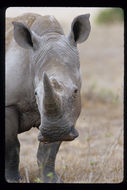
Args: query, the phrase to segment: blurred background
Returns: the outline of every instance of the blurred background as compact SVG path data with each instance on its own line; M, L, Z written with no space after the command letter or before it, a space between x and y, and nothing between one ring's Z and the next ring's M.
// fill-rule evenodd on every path
M53 15L59 22L62 26L66 36L70 30L71 23L74 18L79 15L82 14L90 13L91 31L89 38L82 44L78 45L80 59L82 79L82 88L81 92L82 102L82 111L76 126L80 136L75 140L71 142L63 142L58 153L56 163L56 171L66 183L120 183L123 179L123 101L124 69L124 14L121 8L83 8L74 7L76 8L62 7L43 7L45 8L31 7L11 7L6 10L6 17L13 17L18 16L23 13L34 12L43 15ZM24 177L24 182L27 182L25 172L27 167L30 182L42 182L38 175L38 171L36 157L38 142L37 140L38 130L33 128L29 131L19 135L19 139L21 143L20 166L21 173Z

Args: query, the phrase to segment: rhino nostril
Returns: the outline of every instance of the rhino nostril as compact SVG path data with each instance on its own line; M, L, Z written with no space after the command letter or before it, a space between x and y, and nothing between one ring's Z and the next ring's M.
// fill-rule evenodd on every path
M44 139L44 138L41 133L42 132L39 132L38 139L39 141L43 141Z
M71 131L70 130L69 134L67 134L64 138L65 141L69 141L73 140L79 136L79 135L78 131L73 127L75 126L72 126Z
M78 131L73 127L70 133L70 137L71 136L75 138L77 138L79 135Z
M72 132L72 136L75 138L76 138L80 135L77 133L73 134Z

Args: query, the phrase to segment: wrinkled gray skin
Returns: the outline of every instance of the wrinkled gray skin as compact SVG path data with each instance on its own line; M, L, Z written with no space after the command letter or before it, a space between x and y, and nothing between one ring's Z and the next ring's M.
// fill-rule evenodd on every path
M6 56L6 161L5 168L7 182L16 182L20 180L19 168L19 158L20 144L17 135L30 129L33 127L39 128L40 132L37 138L40 142L37 155L38 164L40 169L40 175L44 182L57 182L58 178L55 172L55 159L61 143L63 141L69 141L73 140L79 135L75 127L75 123L79 116L81 108L80 99L81 78L79 69L80 65L79 61L79 57L77 49L77 44L85 41L89 37L90 29L89 14L85 14L77 17L73 20L69 34L65 36L61 27L53 16L43 17L45 16L39 16L29 29L25 24L17 22L13 22L14 28L14 37L8 50ZM50 172L54 173L51 181L47 175ZM45 18L49 20L43 22Z

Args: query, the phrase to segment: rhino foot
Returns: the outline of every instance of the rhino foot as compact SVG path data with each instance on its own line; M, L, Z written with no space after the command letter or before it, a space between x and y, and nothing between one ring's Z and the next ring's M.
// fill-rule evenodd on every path
M57 176L55 172L49 172L48 174L43 176L43 178L41 178L44 183L63 183L63 181Z
M22 182L22 177L20 176L16 176L12 178L8 177L6 179L7 182L10 183L18 183Z
M9 172L10 171L6 172L5 178L8 183L18 183L22 181L22 177L20 176L19 172L15 171L11 171Z

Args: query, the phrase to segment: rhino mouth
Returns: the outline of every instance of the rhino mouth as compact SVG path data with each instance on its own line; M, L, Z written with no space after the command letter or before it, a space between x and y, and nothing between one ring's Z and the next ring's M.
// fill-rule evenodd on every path
M71 141L78 137L79 135L78 131L73 127L72 127L70 132L66 135L62 137L56 138L57 139L53 138L48 138L42 135L40 131L39 133L38 138L39 141L44 143L44 144L60 141Z

